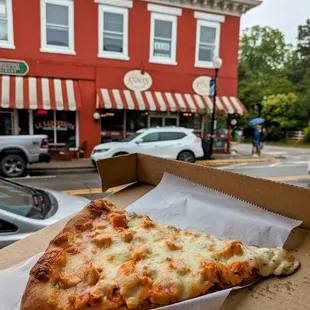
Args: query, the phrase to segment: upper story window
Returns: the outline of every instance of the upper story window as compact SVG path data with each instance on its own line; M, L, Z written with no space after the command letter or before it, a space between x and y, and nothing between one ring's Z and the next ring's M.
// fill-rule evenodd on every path
M182 13L182 9L150 4L148 6L148 11L151 11L151 23L150 46L150 57L149 61L152 63L155 63L171 65L177 65L176 57L177 37L177 16L180 16Z
M129 60L128 51L128 8L132 8L132 1L115 0L111 2L107 0L96 0L96 2L104 4L99 6L99 50L98 57L111 59L124 60Z
M41 51L44 52L75 55L74 46L74 0L41 0Z
M212 62L215 57L219 56L220 38L221 22L225 21L225 16L203 13L199 12L195 12L195 18L197 19L196 42L195 67L208 68L212 68L213 64Z
M13 26L12 2L12 0L0 0L0 48L6 48L15 49L14 43Z

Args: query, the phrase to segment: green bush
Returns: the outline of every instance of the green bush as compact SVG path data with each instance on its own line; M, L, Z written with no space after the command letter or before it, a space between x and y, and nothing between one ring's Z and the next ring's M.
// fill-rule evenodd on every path
M310 142L310 121L308 127L307 126L304 130L304 141L306 142Z

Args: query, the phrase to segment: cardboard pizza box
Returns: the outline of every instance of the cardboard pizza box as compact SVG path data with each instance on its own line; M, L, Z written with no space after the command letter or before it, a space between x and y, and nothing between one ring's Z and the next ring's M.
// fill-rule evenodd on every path
M102 182L102 190L105 191L112 187L131 184L120 191L106 198L120 207L126 207L148 192L159 183L164 173L167 172L244 200L257 205L268 210L285 216L304 221L300 227L293 230L286 243L285 248L291 251L301 262L301 268L294 274L288 277L273 277L264 279L250 287L231 293L223 305L221 310L242 309L260 310L265 309L301 309L310 308L310 296L309 292L310 284L310 190L289 185L277 183L267 180L259 179L202 166L137 154L133 154L104 160L97 163ZM0 269L4 269L23 261L38 253L44 251L53 237L62 229L71 216L1 250L0 251Z

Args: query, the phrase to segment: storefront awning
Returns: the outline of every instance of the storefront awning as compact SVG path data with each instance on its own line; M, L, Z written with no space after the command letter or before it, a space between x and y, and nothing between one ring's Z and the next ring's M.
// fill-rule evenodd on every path
M197 112L207 110L211 112L213 109L213 101L207 96L201 96L194 94L186 94L162 92L152 92L148 91L142 92L136 92L127 90L107 89L97 89L97 108L110 109L140 110L153 111ZM217 97L216 108L219 110L223 110L230 114L238 114L243 115L247 113L247 110L238 98L231 96L223 96Z
M26 77L4 76L0 76L0 108L32 109L59 110L66 110L75 111L80 109L81 104L79 88L78 82L73 80L44 78Z

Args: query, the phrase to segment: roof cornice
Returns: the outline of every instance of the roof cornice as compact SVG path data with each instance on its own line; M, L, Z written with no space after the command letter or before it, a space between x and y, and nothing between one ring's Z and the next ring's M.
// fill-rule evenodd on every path
M263 2L259 0L140 0L142 1L155 3L159 4L163 4L180 7L189 8L194 10L198 10L217 13L236 16L240 16L245 13L249 10L261 4Z

